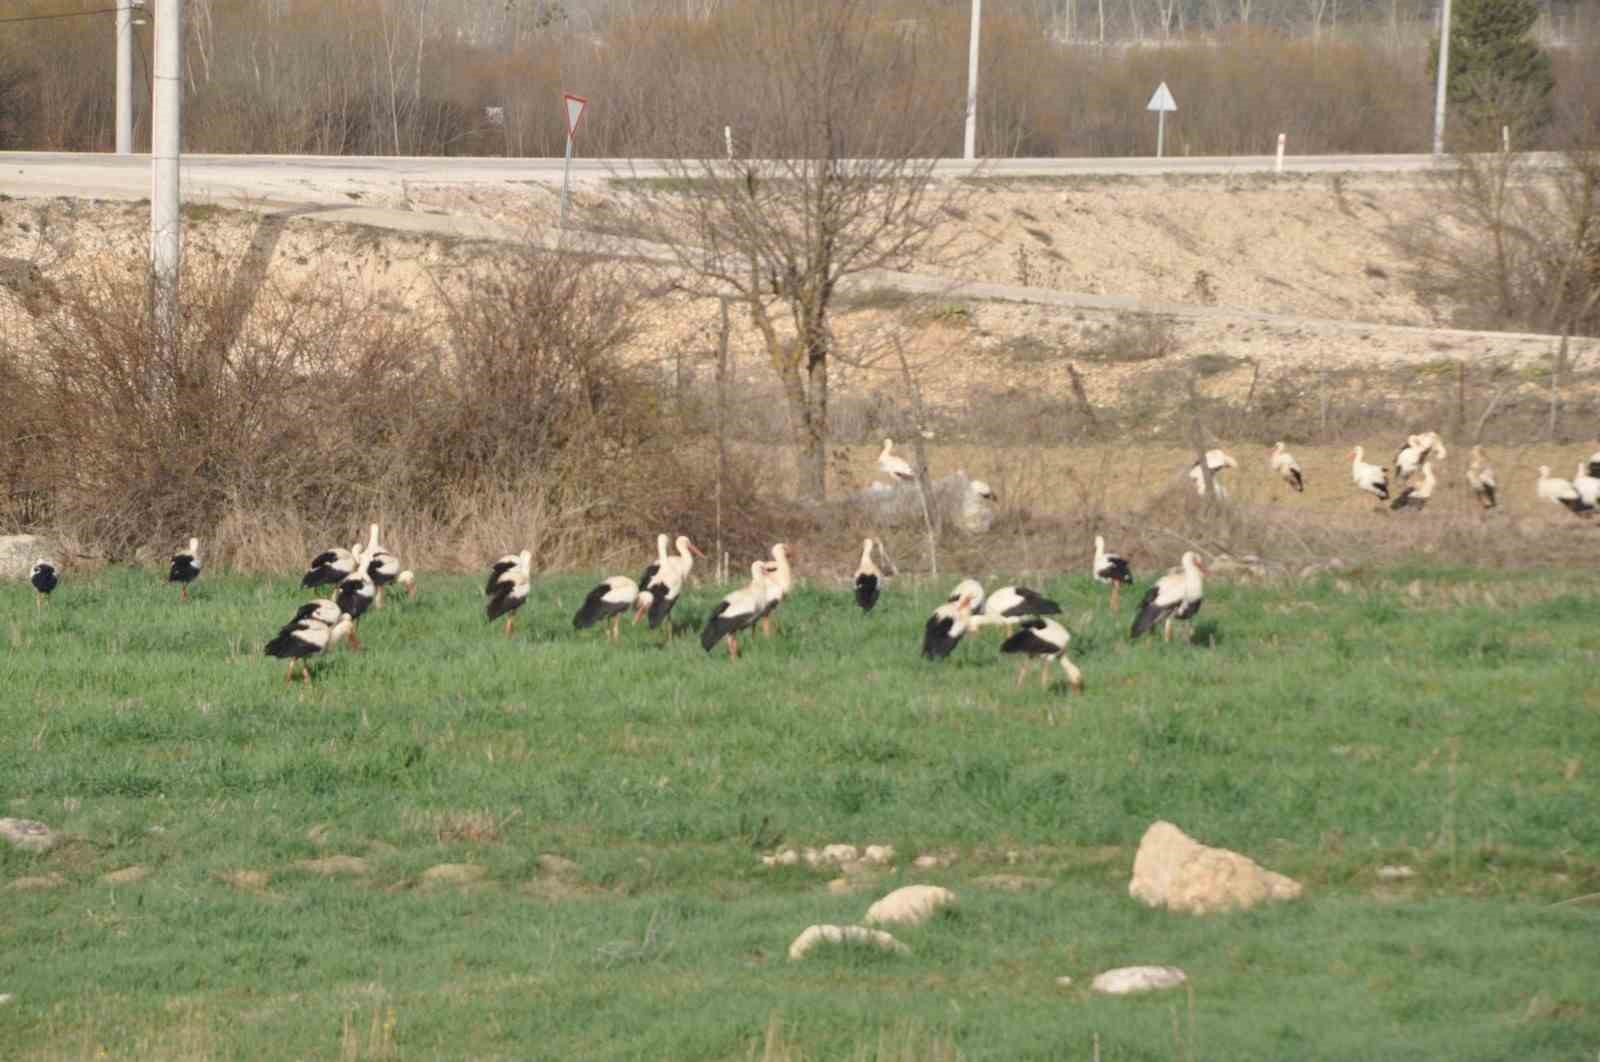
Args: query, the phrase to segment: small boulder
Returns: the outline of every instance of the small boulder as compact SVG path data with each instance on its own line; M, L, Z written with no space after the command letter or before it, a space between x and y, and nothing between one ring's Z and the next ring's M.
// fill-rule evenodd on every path
M1248 909L1264 901L1293 899L1302 894L1301 884L1283 875L1265 869L1241 854L1200 844L1170 822L1158 821L1147 830L1137 852L1128 894L1149 906L1196 914L1204 914L1233 909Z
M956 894L940 886L919 884L906 886L895 890L870 906L864 919L865 924L888 924L919 925L931 917L939 908L956 903Z
M1104 994L1125 995L1172 988L1182 984L1187 980L1185 973L1179 968L1170 966L1132 966L1109 970L1097 975L1092 982L1093 990Z
M788 953L790 960L798 960L805 957L819 946L826 944L845 944L871 947L897 954L909 954L909 948L884 931L857 926L844 926L819 924L808 927L789 946Z
M19 848L36 852L46 851L56 844L57 838L54 832L44 823L31 820L15 818L0 818L0 838Z

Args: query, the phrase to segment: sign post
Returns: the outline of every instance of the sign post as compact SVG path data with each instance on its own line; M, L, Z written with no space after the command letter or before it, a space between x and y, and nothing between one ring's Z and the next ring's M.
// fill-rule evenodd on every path
M1177 109L1176 102L1164 80L1158 87L1147 106L1147 110L1158 112L1158 137L1156 157L1161 158L1164 153L1164 124L1165 114L1170 111L1174 113Z
M562 190L560 202L560 218L559 227L564 233L569 193L571 165L575 132L588 101L586 98L570 94L564 94L563 99L566 127L566 140Z

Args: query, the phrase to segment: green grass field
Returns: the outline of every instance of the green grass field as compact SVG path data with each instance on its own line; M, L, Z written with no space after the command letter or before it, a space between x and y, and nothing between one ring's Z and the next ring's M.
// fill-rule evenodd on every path
M259 650L302 597L291 582L207 576L187 606L153 573L119 570L68 579L40 615L25 584L0 587L0 814L41 819L68 837L47 854L0 850L1 1058L1090 1059L1168 1059L1589 1059L1600 1051L1600 630L1596 573L1490 574L1418 568L1262 587L1212 582L1193 642L1127 644L1134 594L1113 619L1087 579L1043 581L1064 602L1087 693L1017 689L997 636L971 637L944 666L917 658L922 622L947 587L891 584L876 613L861 617L843 589L801 588L780 612L777 640L747 639L741 661L627 628L621 648L569 625L590 578L540 580L510 640L482 620L480 578L423 576L420 596L368 616L359 653L338 651L303 689ZM1158 817L1304 881L1304 900L1203 920L1144 909L1125 894L1138 837ZM811 922L853 922L885 891L920 880L955 888L960 906L921 928L897 931L912 956L841 953L790 963L786 945ZM850 895L825 888L837 870L761 866L763 852L832 842L894 844L898 866ZM1096 971L1130 963L1173 963L1188 971L1193 991L1107 1000L1084 990ZM701 619L720 591L697 583L679 607L682 619ZM423 875L438 864L476 864L477 881L436 884ZM917 853L955 853L944 869L912 869ZM1000 873L1041 880L1013 892L983 879ZM1382 864L1412 865L1412 880L1380 882ZM142 882L109 884L103 876L138 865ZM359 857L341 873L320 873L331 856Z

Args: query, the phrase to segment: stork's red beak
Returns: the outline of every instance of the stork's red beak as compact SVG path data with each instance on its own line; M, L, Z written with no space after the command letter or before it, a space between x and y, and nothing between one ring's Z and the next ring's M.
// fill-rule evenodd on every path
M688 548L691 553L703 559L706 559L706 555L696 546L692 542L688 543Z

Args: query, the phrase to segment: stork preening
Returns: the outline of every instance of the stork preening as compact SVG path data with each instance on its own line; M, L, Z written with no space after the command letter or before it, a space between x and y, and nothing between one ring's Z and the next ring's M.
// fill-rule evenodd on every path
M48 596L58 585L59 578L56 566L48 560L43 560L34 564L30 572L29 580L36 593L36 610L42 607L48 601Z
M485 587L487 620L493 622L502 616L506 616L505 635L512 635L515 612L523 606L529 594L531 573L531 551L525 549L519 555L502 556L492 567Z
M1494 509L1497 503L1497 486L1494 471L1480 445L1472 447L1470 463L1466 474L1469 485L1474 495L1485 509Z
M656 540L657 548L657 557L643 569L637 581L639 593L633 618L635 624L645 615L654 598L649 589L664 565L669 564L669 553L671 546L671 536L665 533L658 533Z
M180 550L173 555L168 577L168 582L177 582L180 586L180 600L188 600L187 586L200 577L202 565L198 538L190 537L187 550Z
M1186 551L1182 556L1179 568L1164 575L1151 586L1141 601L1140 609L1131 628L1131 637L1135 639L1150 631L1159 623L1163 623L1163 641L1171 641L1172 624L1176 620L1190 621L1199 611L1203 603L1204 587L1204 567L1195 551Z
M880 470L891 476L895 480L901 482L910 482L916 480L916 474L911 465L903 459L893 454L893 439L885 438L877 463Z
M1580 462L1576 469L1572 484L1583 504L1588 508L1593 509L1600 505L1600 478L1590 474L1588 462Z
M947 604L954 604L964 597L971 598L971 607L974 611L980 610L984 602L986 595L981 583L974 579L967 578L960 581L953 589L947 598Z
M730 659L738 659L738 632L752 626L764 611L769 590L766 563L758 560L751 564L751 583L725 596L714 609L701 632L701 645L708 654L720 640L727 639Z
M1284 442L1278 441L1270 452L1269 463L1270 469L1286 482L1296 492L1303 493L1305 488L1302 470L1293 455L1287 452Z
M614 643L620 639L620 624L623 614L634 607L639 593L638 585L635 581L624 576L611 576L590 590L573 619L574 630L582 630L607 619L611 620L607 638Z
M1110 607L1114 611L1118 608L1121 585L1132 585L1133 578L1129 564L1121 555L1106 551L1104 536L1096 534L1093 567L1093 576L1097 581L1110 586Z
M1391 511L1401 511L1405 510L1418 511L1422 510L1430 499L1435 486L1436 480L1431 463L1424 462L1421 466L1422 476L1420 485L1408 485L1390 502Z
M981 611L988 622L995 624L1014 625L1025 617L1061 613L1060 605L1039 592L1024 586L1004 586L990 593L984 600Z
M925 625L921 654L925 658L931 660L943 660L953 651L967 632L982 624L972 614L976 598L969 592L961 592L952 600L936 608Z
M318 554L311 561L301 581L301 587L306 589L329 585L336 585L353 574L358 566L357 555L360 550L360 544L356 543L348 550L336 547Z
M1217 499L1227 498L1227 492L1220 478L1221 471L1228 468L1237 468L1237 461L1230 455L1221 449L1213 448L1205 453L1206 463L1212 474L1212 483ZM1206 480L1199 461L1194 461L1187 474L1194 481L1197 494L1204 496L1206 492Z
M354 637L354 621L350 615L339 615L332 624L315 617L297 618L282 628L264 648L265 655L290 661L285 682L291 682L297 665L301 668L305 684L310 682L309 658L325 652L346 636Z
M350 618L351 626L348 635L352 649L361 650L357 629L360 619L371 606L376 596L376 586L366 569L365 557L358 552L358 564L356 572L339 583L334 599L339 610Z
M649 598L648 611L648 626L654 630L664 621L668 623L667 631L669 639L672 634L670 614L681 594L693 567L693 556L705 556L691 541L687 536L679 535L676 540L676 554L666 556L658 563L658 570L647 587Z
M1585 503L1576 488L1570 481L1550 476L1550 466L1540 466L1536 489L1537 497L1562 505L1575 514L1582 515L1592 511L1593 507Z
M1397 452L1394 465L1396 478L1402 482L1415 474L1430 460L1444 460L1447 456L1447 451L1438 434L1432 431L1408 436L1405 445Z
M1050 663L1058 660L1073 691L1082 691L1082 673L1065 653L1071 635L1058 621L1037 617L1024 620L1018 629L1008 637L1001 647L1003 653L1025 653L1025 658L1017 674L1016 685L1021 688L1028 668L1033 660L1040 660L1041 689L1048 686Z
M382 546L379 541L379 525L374 523L370 525L368 542L363 554L367 571L376 588L376 607L382 608L385 588L396 581L401 572L401 566L398 558Z
M793 577L789 553L789 546L780 542L771 548L772 561L765 563L768 588L767 598L760 617L760 626L764 637L770 638L772 630L772 614L787 595L792 587Z
M1381 501L1389 500L1388 476L1383 467L1364 462L1364 448L1357 444L1348 455L1352 463L1351 467L1352 479L1358 489L1371 494Z
M881 543L877 543L874 539L868 538L863 541L861 556L854 578L854 600L864 613L870 613L878 600L884 575L873 559L874 548L881 550Z

